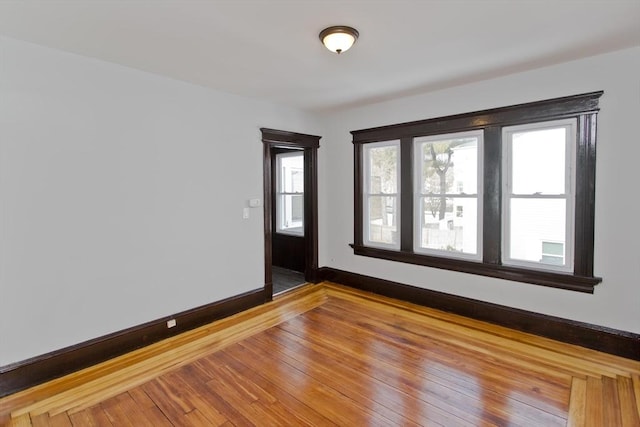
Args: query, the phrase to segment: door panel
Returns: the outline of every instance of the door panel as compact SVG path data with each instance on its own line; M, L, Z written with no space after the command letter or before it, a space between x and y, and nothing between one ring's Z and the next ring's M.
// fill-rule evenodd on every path
M273 237L273 250L272 265L281 267L305 273L305 239L302 237L286 235L275 233Z

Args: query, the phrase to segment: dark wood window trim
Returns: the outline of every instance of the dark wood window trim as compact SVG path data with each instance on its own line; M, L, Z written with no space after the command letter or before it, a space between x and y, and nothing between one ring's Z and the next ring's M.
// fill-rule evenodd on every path
M602 91L589 93L450 116L367 129L352 131L354 151L354 240L352 246L355 254L401 262L451 270L521 282L590 293L602 279L593 275L596 137L596 120ZM575 251L573 274L561 273L501 265L501 229L502 127L562 119L575 118L577 122L575 220ZM468 131L481 129L484 133L483 220L483 231L482 262L413 253L412 187L413 165L411 161L411 141L416 137ZM400 225L401 247L399 251L363 246L363 230L362 175L363 145L369 143L401 139L401 194L402 204Z

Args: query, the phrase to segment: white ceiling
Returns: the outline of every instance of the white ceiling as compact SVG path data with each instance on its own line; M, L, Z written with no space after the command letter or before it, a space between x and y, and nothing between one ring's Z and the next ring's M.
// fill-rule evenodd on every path
M628 47L640 45L640 0L38 0L0 0L0 34L10 37L116 63L224 91L317 112L363 104L485 79ZM324 49L317 34L329 25L351 25L359 30L360 38L351 50L339 56Z

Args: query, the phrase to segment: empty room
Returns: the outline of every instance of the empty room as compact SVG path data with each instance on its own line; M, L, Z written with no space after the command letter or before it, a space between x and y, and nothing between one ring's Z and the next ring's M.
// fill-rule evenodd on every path
M0 0L0 426L640 426L640 201L638 195L640 148L635 125L640 115L640 0Z

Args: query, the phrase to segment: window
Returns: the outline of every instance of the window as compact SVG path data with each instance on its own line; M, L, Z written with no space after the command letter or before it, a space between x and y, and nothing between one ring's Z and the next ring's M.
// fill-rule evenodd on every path
M482 132L471 132L415 138L414 143L415 198L414 251L439 256L448 256L456 258L480 259L482 191L479 160L482 152Z
M276 155L276 166L277 170L276 179L276 206L277 232L282 233L302 236L304 232L304 156L302 152L294 152L292 153L281 153Z
M585 94L409 123L352 131L355 157L355 177L354 254L591 293L601 279L593 276L596 120L602 91Z
M365 189L364 194L365 218L363 234L366 245L399 249L399 237L397 231L399 208L398 197L399 177L399 141L390 141L368 145L364 150L364 167L365 171L363 185Z
M576 142L576 119L541 123L503 128L503 249L502 261L506 265L516 265L562 271L570 271L574 268L572 255L574 212L574 179L572 175ZM556 241L569 250L560 252L561 257L543 257L544 242ZM547 242L547 249L553 244Z

